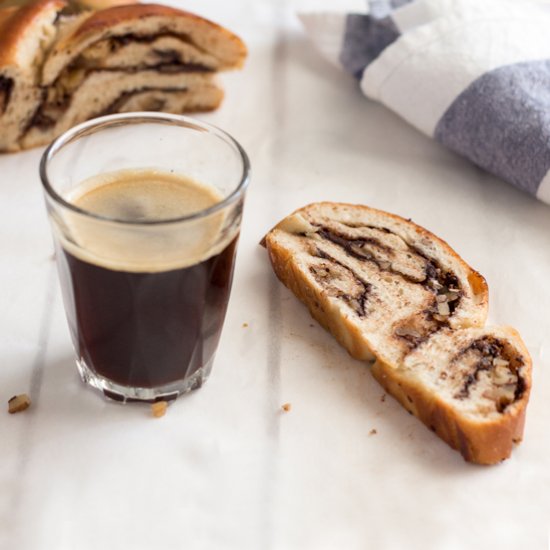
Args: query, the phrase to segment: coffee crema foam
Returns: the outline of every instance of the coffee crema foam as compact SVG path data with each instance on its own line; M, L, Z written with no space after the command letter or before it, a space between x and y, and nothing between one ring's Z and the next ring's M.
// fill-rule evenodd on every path
M132 222L166 221L200 212L222 201L224 196L213 186L197 182L183 175L152 169L128 169L99 175L84 181L63 198L88 213L108 218L104 220L66 210L63 221L65 228L60 227L61 244L66 251L82 260L99 266L121 271L142 272L155 272L181 268L196 264L220 252L235 238L238 231L237 223L229 231L223 227L227 214L222 211L195 220L147 225Z

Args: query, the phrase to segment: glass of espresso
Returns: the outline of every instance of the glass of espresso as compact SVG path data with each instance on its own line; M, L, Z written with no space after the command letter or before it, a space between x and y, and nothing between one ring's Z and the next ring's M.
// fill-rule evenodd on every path
M52 143L43 155L40 172L55 243L57 263L67 318L77 358L77 366L82 379L108 397L123 402L168 400L201 386L210 374L228 303L244 199L249 177L249 162L243 148L226 133L210 125L182 116L152 113L128 113L97 118L71 129Z

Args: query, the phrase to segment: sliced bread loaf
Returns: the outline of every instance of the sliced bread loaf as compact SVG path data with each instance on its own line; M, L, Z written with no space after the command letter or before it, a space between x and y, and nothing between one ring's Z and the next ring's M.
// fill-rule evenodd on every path
M0 151L14 151L45 144L75 124L100 115L138 110L183 113L214 110L220 105L224 94L216 78L218 72L242 67L247 54L246 46L237 36L219 25L189 12L157 4L116 5L95 11L74 11L66 0L33 0L29 5L21 8L0 8L0 131Z

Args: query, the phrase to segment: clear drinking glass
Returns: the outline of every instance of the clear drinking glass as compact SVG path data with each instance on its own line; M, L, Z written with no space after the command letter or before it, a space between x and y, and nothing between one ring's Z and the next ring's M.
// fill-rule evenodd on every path
M56 250L56 257L67 318L77 358L78 370L83 380L109 397L121 401L151 401L174 398L202 385L209 375L222 328L230 292L235 254L249 174L249 161L243 148L228 134L212 126L187 117L154 113L130 113L97 118L73 128L54 141L46 150L41 161L40 172ZM184 217L141 220L98 215L70 202L87 183L102 175L145 169L180 175L216 188L220 200L213 205Z

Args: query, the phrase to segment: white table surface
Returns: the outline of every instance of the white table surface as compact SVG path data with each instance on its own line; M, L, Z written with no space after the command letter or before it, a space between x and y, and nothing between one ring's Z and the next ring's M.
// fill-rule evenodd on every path
M210 381L200 390L177 401L162 419L153 419L145 406L123 406L103 400L78 380L52 257L52 249L37 172L41 149L0 158L1 315L0 320L0 403L17 393L29 392L34 405L22 415L0 414L0 550L168 549L310 550L421 549L548 549L550 518L550 208L473 167L416 132L387 110L362 98L355 83L326 64L307 42L294 15L298 2L189 0L185 6L222 23L243 36L251 52L244 71L224 76L227 98L219 112L201 117L230 131L249 152L253 168L231 301L222 339ZM296 207L318 200L361 202L411 218L443 237L488 279L491 291L490 322L517 326L534 359L534 379L524 442L507 462L494 467L471 466L388 397L369 374L369 366L350 358L276 279L258 242L269 227ZM293 408L285 414L280 406L288 401ZM331 5L327 0L306 5Z

